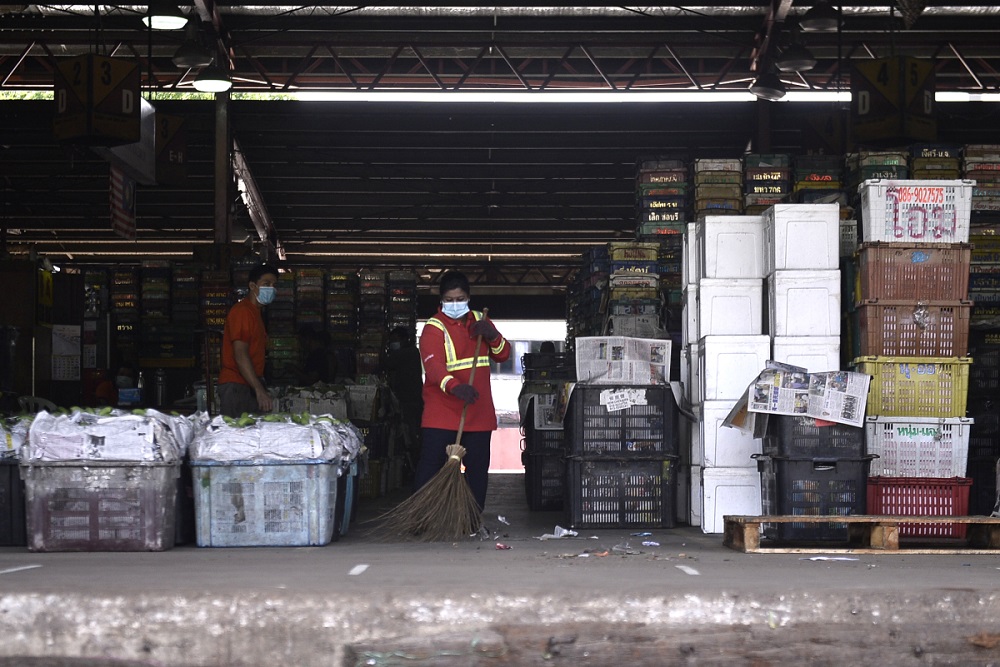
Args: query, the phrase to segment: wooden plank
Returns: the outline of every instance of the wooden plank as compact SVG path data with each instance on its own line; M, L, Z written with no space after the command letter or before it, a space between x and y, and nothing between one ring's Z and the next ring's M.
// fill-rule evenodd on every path
M884 523L918 523L933 524L942 523L949 524L953 523L991 525L1000 525L1000 517L974 516L936 516L872 515L776 515L759 516L737 515L725 515L724 520L740 523L871 523L879 522Z
M876 548L846 547L804 547L786 546L784 547L759 547L755 550L748 550L743 553L810 554L843 554L866 555L988 555L995 556L1000 554L1000 550L994 549L964 548L908 548L904 546L896 550L891 550Z

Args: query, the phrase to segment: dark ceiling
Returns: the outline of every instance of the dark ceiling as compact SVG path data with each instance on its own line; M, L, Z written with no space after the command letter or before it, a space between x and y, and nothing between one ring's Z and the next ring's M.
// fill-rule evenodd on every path
M723 5L709 0L695 7L535 7L527 3L486 8L428 5L347 7L279 2L233 6L198 3L183 10L202 19L202 38L229 56L235 92L340 91L354 95L336 102L232 100L225 116L260 192L277 241L291 263L447 265L458 262L497 272L496 281L559 285L587 247L633 234L636 160L657 156L738 156L748 148L761 152L842 151L853 146L843 130L846 110L836 103L631 103L642 91L742 91L790 39L790 28L811 4ZM187 181L174 186L139 186L137 241L115 239L108 222L108 163L85 147L60 145L52 137L52 101L0 101L3 118L0 167L3 183L3 249L16 257L31 250L83 262L191 256L192 247L209 248L218 236L214 137L217 103L162 99L161 92L189 92L195 72L175 68L170 60L185 32L146 31L139 20L146 6L108 6L52 5L2 5L0 21L0 91L51 90L54 65L60 58L94 51L139 62L146 94L158 112L185 118ZM810 73L782 75L789 90L847 90L853 61L906 54L933 61L938 91L996 92L1000 83L1000 10L988 2L929 2L921 13L901 1L891 14L887 5L845 2L841 32L800 34L819 62ZM997 143L995 103L939 106L942 140ZM460 90L520 91L550 98L572 90L621 95L622 102L590 104L464 103L453 97ZM232 190L221 198L237 242L254 229L246 210ZM379 95L402 90L435 92L442 103L380 102Z

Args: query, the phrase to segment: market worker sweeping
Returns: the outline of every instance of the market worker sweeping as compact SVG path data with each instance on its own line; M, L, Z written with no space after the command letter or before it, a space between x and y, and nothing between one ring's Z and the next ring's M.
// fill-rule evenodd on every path
M274 301L278 277L278 270L269 264L261 264L251 270L249 276L249 293L231 308L226 318L221 353L221 367L218 380L218 390L222 415L238 418L245 412L258 414L271 412L272 398L267 391L263 378L267 337L261 309Z
M419 348L424 370L421 456L415 473L415 490L424 485L439 471L447 460L446 446L457 443L458 430L463 410L468 405L460 444L467 450L464 457L465 477L480 508L484 507L487 493L491 434L498 426L491 392L489 360L500 363L507 360L511 352L510 346L490 320L483 313L469 309L470 285L465 275L457 271L448 271L442 275L439 288L441 300L438 312L428 320L421 334ZM474 361L478 371L472 375Z

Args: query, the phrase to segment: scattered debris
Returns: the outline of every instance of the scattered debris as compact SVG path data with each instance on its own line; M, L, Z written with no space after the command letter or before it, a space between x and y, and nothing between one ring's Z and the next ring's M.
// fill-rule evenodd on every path
M654 541L643 541L641 546L652 547L659 547L661 543Z
M574 537L578 536L578 532L564 528L558 525L556 525L553 533L544 534L536 538L540 540L559 539L566 537Z
M512 547L508 545L501 543L497 542L495 546L497 550L508 550L512 549Z
M859 561L859 558L847 557L818 556L817 556L807 557L800 558L800 560L819 561Z
M498 515L498 521L503 524L509 526L510 524L506 518L502 515Z

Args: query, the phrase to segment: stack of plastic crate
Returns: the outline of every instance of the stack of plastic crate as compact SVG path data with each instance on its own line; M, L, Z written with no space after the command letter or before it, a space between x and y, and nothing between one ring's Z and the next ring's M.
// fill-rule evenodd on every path
M931 144L914 144L908 148L910 178L916 180L953 180L961 178L960 146L953 144L946 144L935 143Z
M738 430L722 426L723 420L770 357L770 342L763 329L763 219L759 216L710 216L690 225L686 240L684 306L680 375L686 403L691 403L696 420L680 454L690 478L690 522L709 533L722 533L724 514L758 514L760 510L759 480L752 455L760 453L760 441Z
M175 367L192 364L195 351L194 335L189 322L172 322L173 303L179 296L170 293L175 271L168 261L145 260L142 265L142 317L140 359L140 365L150 367ZM190 317L190 311L180 311L185 314Z
M199 327L200 267L188 264L175 264L172 271L171 300L171 321L174 325L187 327L193 338L193 330Z
M204 357L200 363L210 378L217 378L221 364L221 351L222 333L229 308L234 301L234 295L231 289L229 271L217 270L205 270L201 272L200 291L201 323L206 331L198 342L200 352Z
M385 271L364 270L359 273L359 317L358 346L356 350L355 370L357 377L378 374L380 359L385 336L386 321L387 285Z
M300 360L299 341L296 326L296 303L295 298L296 286L296 274L291 271L281 271L278 276L276 296L274 302L266 307L265 313L268 336L268 347L267 354L269 370L269 380L276 385L291 385L296 384ZM237 284L247 285L246 281Z
M647 338L664 338L666 334L661 325L661 301L659 295L660 277L658 271L660 245L656 242L623 241L609 243L607 247L608 267L609 271L607 297L603 311L606 318L602 333ZM652 289L656 293L650 298L633 297L633 289Z
M637 173L637 233L639 237L660 234L662 229L671 229L670 225L675 225L686 222L690 216L688 195L690 189L687 168L683 161L675 159L664 158L639 161Z
M295 318L297 332L307 328L316 331L321 330L324 320L324 274L322 269L316 268L300 268L295 270Z
M522 421L522 462L524 466L525 490L529 509L533 511L558 511L564 508L565 478L565 433L562 422L558 419L558 401L562 383L575 381L575 369L573 355L566 353L527 353L522 360L524 384L521 393L521 399L527 404Z
M842 161L840 155L797 155L793 161L793 193L795 201L802 203L830 203L832 199L843 198L844 203L848 202L844 188Z
M358 326L358 273L339 270L330 270L326 275L325 298L326 326L330 335L337 361L337 375L349 376L353 375Z
M134 268L118 267L111 272L110 292L113 338L113 346L122 361L136 362L138 358L139 338L139 292L140 288L138 271Z
M840 255L840 206L834 203L777 204L764 212L764 257L767 276L768 326L775 361L805 369L810 373L840 370L841 296ZM861 428L839 425L816 427L814 419L772 415L764 445L764 457L758 458L764 514L854 514L863 512L868 462L863 457L863 436ZM838 539L847 535L845 524L791 524L772 526L780 539ZM801 374L803 400L807 400L808 375Z
M693 166L694 186L694 209L695 221L707 215L740 215L743 211L743 166L740 158L695 159Z
M417 294L417 275L413 271L401 270L396 270L388 272L388 311L386 327L389 331L401 326L409 331L411 338L415 337L417 312L416 302Z
M963 147L962 167L965 179L973 180L976 184L973 193L971 207L974 216L995 219L1000 212L1000 144L970 144Z
M882 179L894 180L908 178L909 174L908 164L909 156L905 148L892 150L872 151L863 151L856 153L850 153L845 156L846 180L849 191L856 192L858 187L867 180Z
M670 528L675 525L676 479L678 444L678 412L669 386L630 386L577 383L573 390L564 424L567 455L564 507L570 527L579 528Z
M770 206L786 200L792 193L791 155L787 154L751 154L744 155L744 213L748 215L759 215Z
M971 184L966 181L874 181L861 185L862 241L858 254L858 313L856 326L859 356L855 361L859 371L872 376L867 408L866 443L867 453L879 456L872 463L867 508L869 514L924 515L967 515L970 482L966 476L971 419L965 419L971 359L967 356L971 304L967 299L971 250L969 244ZM923 537L964 537L965 527L959 523L922 526L902 524L901 535Z

